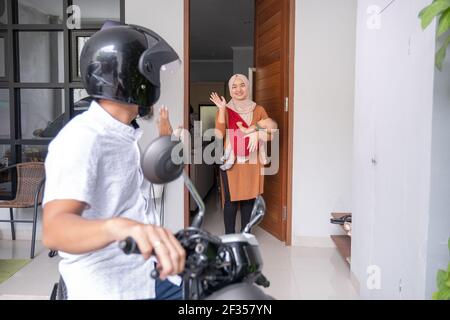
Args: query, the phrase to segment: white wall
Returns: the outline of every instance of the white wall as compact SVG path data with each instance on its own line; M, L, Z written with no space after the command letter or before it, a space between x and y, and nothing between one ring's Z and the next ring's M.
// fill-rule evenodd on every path
M148 28L159 34L171 45L181 58L183 63L187 63L183 58L184 12L183 1L135 0L127 0L125 3L126 23L137 24ZM184 105L184 64L180 69L174 74L163 74L161 81L162 87L161 96L155 107L165 105L169 107L170 117L173 128L183 124ZM175 232L184 227L184 192L182 180L181 178L167 186L166 217L166 226ZM150 121L141 122L141 126L145 131L144 136L141 141L141 147L145 148L153 139L157 137L155 118Z
M436 70L434 81L434 95L432 139L431 180L430 211L428 235L427 268L426 297L431 297L432 293L436 291L436 277L438 269L446 270L450 259L449 251L447 243L450 236L450 170L450 64L450 55L447 56L442 73ZM442 47L442 39L437 47Z
M356 0L298 0L296 5L295 94L294 127L293 198L293 243L304 245L330 245L329 234L338 234L342 232L340 228L329 223L330 212L348 212L351 206L352 131L353 127L355 35L356 15Z
M367 23L371 16L366 12L371 5L378 5L382 10L386 5L386 1L376 0L359 0L358 7L356 76L353 190L353 206L352 269L359 283L362 297L376 299L425 298L425 275L428 220L431 153L431 132L433 99L434 53L434 27L422 32L417 16L419 11L428 4L430 0L398 0L382 13L379 29L370 29ZM379 267L381 272L381 286L379 290L370 290L367 286L367 268L373 265Z

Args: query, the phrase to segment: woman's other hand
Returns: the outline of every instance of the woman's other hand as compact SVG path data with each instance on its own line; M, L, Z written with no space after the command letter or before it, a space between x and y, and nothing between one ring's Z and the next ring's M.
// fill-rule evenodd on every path
M258 132L254 132L246 136L250 139L249 140L248 149L250 153L251 153L255 152L258 148L259 141L259 137Z
M162 136L167 136L171 135L173 130L170 123L169 116L169 112L167 107L163 106L159 109L159 118L157 122L158 124L159 135Z
M210 100L211 101L220 109L218 110L225 110L226 106L226 101L224 97L219 97L219 96L216 92L212 92L214 93L211 93Z

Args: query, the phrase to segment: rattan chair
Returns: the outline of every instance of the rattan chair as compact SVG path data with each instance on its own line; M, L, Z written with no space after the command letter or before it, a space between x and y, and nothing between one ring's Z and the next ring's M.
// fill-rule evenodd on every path
M9 201L0 201L0 208L9 208L10 212L10 220L0 220L0 222L9 222L11 225L12 240L16 240L15 229L15 223L33 223L32 232L31 250L30 257L34 259L35 248L36 228L38 208L42 201L43 192L43 188L45 180L45 174L44 163L40 162L28 162L26 163L17 164L0 170L0 172L16 168L17 172L17 186L16 199ZM14 220L13 208L34 208L33 219L31 220Z

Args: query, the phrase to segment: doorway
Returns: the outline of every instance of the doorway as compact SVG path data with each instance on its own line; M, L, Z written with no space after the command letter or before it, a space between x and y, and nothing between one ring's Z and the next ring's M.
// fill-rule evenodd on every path
M200 135L206 130L215 125L215 108L209 100L210 93L215 91L229 100L228 79L234 74L239 73L247 75L251 79L253 88L252 97L255 102L265 108L269 116L277 122L280 129L279 140L278 167L275 174L265 176L264 198L267 204L266 216L260 226L278 239L290 245L291 241L292 137L293 66L294 6L295 0L244 0L238 1L216 0L185 0L185 60L190 62L185 67L185 127L190 129L192 135ZM205 200L214 195L219 202L218 189L220 182L218 165L207 165L203 163L189 165L189 175ZM185 190L185 221L187 224L197 207ZM194 121L201 122L201 128L195 128ZM200 148L206 148L209 143L205 141Z

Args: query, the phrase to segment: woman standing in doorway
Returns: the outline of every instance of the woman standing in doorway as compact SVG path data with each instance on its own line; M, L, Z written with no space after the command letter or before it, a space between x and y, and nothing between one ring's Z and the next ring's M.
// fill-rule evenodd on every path
M246 128L257 125L260 120L269 119L265 109L249 99L249 93L250 89L249 82L246 76L238 74L231 77L229 81L229 88L232 99L227 103L224 97L219 97L216 93L212 93L210 99L219 109L216 116L216 128L221 134L220 138L224 138L225 151L230 143L236 159L235 164L225 170L221 170L222 201L224 212L225 233L230 234L235 233L235 226L237 210L240 208L241 216L241 227L243 230L250 220L251 212L256 198L263 193L264 181L264 177L262 171L263 165L257 155L258 151L259 139L268 140L261 137L257 132L243 136L238 134L242 125Z

